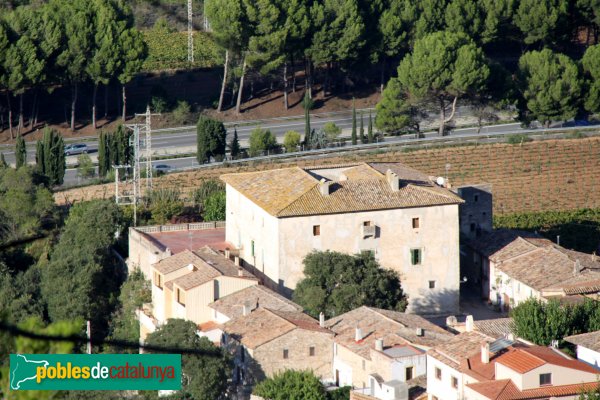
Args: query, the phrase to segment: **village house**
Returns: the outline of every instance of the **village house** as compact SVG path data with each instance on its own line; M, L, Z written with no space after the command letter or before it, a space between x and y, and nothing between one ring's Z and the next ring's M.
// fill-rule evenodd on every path
M209 247L204 247L196 251L185 250L179 253L163 259L151 266L152 275L152 306L150 315L140 318L142 339L148 334L171 318L181 318L200 324L212 321L214 312L208 305L221 297L258 284L258 279L221 253Z
M566 341L576 345L577 347L576 351L578 359L591 365L600 370L600 330L592 332L569 336L564 339Z
M223 334L222 343L234 356L234 382L239 385L249 385L287 369L312 370L322 381L331 382L332 378L333 338L334 334L317 321L302 312L294 311L282 311L259 307L247 314L231 320L222 325Z
M501 229L484 235L476 240L469 241L469 246L472 250L472 262L479 267L482 285L481 290L482 296L503 309L509 309L532 297L541 300L558 299L565 302L581 301L584 295L596 295L600 290L600 261L597 256L566 249L548 240L531 233Z
M226 184L226 240L236 247L245 264L252 266L250 270L277 291L288 295L303 277L303 259L310 252L316 250L330 250L353 254L370 251L384 268L392 269L400 275L403 287L409 298L408 311L420 313L456 312L458 308L459 288L459 205L464 201L446 187L436 184L435 179L398 163L361 163L349 165L308 168L295 167L265 171L223 175L222 179Z
M426 374L426 350L438 344L450 339L453 335L419 316L392 311L363 306L326 321L324 326L334 332L333 375L337 386L351 386L360 390L360 392L378 398L383 398L382 386L403 387L396 382L403 383Z
M556 349L540 346L533 346L507 339L494 339L481 333L474 331L461 334L427 352L427 390L429 400L450 400L463 399L467 400L504 399L546 399L550 398L577 399L581 390L597 387L597 370L582 362L574 359Z

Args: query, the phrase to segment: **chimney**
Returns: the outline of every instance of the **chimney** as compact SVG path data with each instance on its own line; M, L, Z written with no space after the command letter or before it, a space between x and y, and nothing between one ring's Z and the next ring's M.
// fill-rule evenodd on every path
M488 342L483 342L481 345L481 359L482 363L487 364L489 363L490 357L490 347Z
M325 317L323 312L320 312L319 317L319 323L320 327L324 328L325 326Z
M356 327L355 332L355 341L358 342L362 340L363 338L362 329L358 327Z
M191 264L188 264L187 268L189 271L193 271L195 270L195 266L194 265L190 263Z
M239 256L235 256L234 259L234 264L239 267L241 263L240 262L240 258Z
M380 339L376 339L375 344L375 349L378 351L383 352L384 348L384 343L383 338L378 338Z
M243 277L244 273L243 275L243 269L240 267L238 267L238 277Z
M329 196L330 194L330 187L332 183L331 181L326 181L325 179L321 179L319 186L320 192L322 196Z
M474 329L474 320L472 315L467 315L465 325L465 331L468 332L472 332Z
M424 329L420 327L416 328L416 335L420 337L423 337L424 335Z
M580 262L577 258L574 264L574 276L576 276L581 273L582 269L581 263Z
M446 319L446 326L448 327L452 327L456 325L457 325L457 318L454 316L448 316Z
M247 304L243 304L243 316L247 316L251 313L251 309L249 305Z
M165 251L166 256L171 256L172 254L172 253L171 249L167 247Z
M227 246L227 248L225 248L225 257L228 261L230 258L230 250Z
M400 180L397 174L388 169L386 172L386 178L393 192L394 191L399 191L400 187Z

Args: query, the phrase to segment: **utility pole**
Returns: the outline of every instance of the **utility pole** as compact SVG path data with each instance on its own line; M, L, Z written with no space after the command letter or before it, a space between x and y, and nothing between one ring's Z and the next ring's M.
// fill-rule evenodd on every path
M91 324L90 320L87 320L87 323L86 330L88 342L87 343L87 354L91 354L92 349L91 340Z
M187 2L188 14L188 62L192 63L194 62L193 29L193 17L192 0L188 0Z
M145 140L146 172L146 186L147 192L152 189L152 177L153 173L152 168L152 155L151 132L151 116L156 115L161 115L156 113L152 114L148 105L145 114L135 114L137 118L138 116L145 117L145 123L143 126L145 133Z

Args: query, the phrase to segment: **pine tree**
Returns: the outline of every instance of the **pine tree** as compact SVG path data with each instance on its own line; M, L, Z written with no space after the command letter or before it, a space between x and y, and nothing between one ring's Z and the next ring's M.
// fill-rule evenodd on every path
M26 145L24 140L22 136L19 134L17 136L15 148L16 168L17 169L27 164L27 154Z
M236 159L239 155L240 151L240 146L238 138L237 128L234 128L234 135L232 141L230 145L230 151L232 159Z
M367 142L367 138L365 135L364 126L363 115L361 112L360 127L360 131L359 129L360 135L360 140L362 144L366 144Z
M373 143L374 141L373 127L372 114L373 113L369 112L368 132L367 139L368 139L368 143Z
M356 112L355 103L353 99L353 106L352 125L352 131L351 135L352 145L356 145L357 143L357 127Z
M45 175L45 164L44 162L45 158L43 142L42 140L38 140L36 143L36 153L35 157L36 163L36 167L40 174Z

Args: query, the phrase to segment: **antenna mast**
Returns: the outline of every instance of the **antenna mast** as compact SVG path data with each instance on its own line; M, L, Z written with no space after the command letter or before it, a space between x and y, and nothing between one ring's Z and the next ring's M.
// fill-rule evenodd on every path
M193 19L192 0L187 0L188 22L188 62L193 63L194 61L193 37Z

